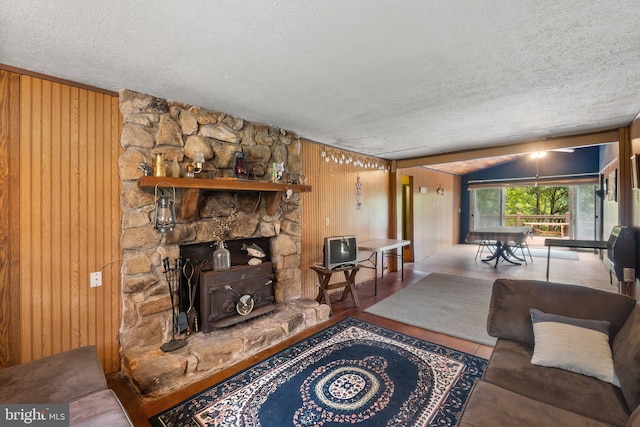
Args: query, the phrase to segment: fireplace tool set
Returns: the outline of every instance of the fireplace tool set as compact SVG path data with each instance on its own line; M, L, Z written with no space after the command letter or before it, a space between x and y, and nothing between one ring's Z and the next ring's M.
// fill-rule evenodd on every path
M170 298L172 309L172 325L171 340L165 343L161 346L161 350L165 352L170 352L178 349L184 347L187 343L185 339L176 339L176 333L181 334L185 332L189 334L198 331L198 313L194 304L197 289L197 285L199 274L208 260L204 259L196 270L188 257L183 263L182 258L176 258L172 267L168 256L162 260L164 269L164 275L168 285ZM186 312L181 310L180 297L180 291L181 275L184 275L187 282L189 303ZM195 282L192 282L194 275L196 278Z
M189 334L199 331L199 323L198 325L199 316L195 306L195 299L198 286L198 279L202 270L207 263L207 259L202 260L197 269L196 270L188 257L182 268L183 274L187 281L187 286L189 305L185 315L188 327L187 332ZM194 283L191 282L195 274L196 279Z

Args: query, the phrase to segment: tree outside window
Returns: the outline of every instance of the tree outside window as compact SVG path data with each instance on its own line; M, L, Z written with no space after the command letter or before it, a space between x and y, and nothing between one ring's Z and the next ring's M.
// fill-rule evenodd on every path
M567 213L569 209L569 191L568 187L511 187L506 189L506 215L514 215L519 212L525 215L563 215Z

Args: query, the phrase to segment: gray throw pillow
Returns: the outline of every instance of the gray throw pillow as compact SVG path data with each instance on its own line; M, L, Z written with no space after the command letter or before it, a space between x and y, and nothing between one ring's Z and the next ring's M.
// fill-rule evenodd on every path
M531 364L558 368L585 375L591 376L606 382L619 386L619 382L615 373L611 348L609 344L609 322L605 321L585 319L577 319L543 312L536 309L530 309L535 339L534 351Z

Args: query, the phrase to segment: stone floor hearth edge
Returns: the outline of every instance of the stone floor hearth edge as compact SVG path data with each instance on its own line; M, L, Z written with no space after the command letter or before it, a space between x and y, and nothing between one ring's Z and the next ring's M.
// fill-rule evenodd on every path
M207 333L198 332L186 338L187 342L186 346L172 352L164 353L158 346L132 349L123 354L123 371L142 398L157 398L215 373L255 354L329 318L329 307L310 299L297 299L284 303L276 304L276 311L227 328L220 329ZM182 339L186 336L177 336L176 339Z

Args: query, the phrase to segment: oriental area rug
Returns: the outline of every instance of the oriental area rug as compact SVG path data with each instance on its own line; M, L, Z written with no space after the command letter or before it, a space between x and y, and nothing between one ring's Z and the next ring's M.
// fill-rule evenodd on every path
M473 386L481 377L486 367L487 360L395 332L352 318L347 318L159 414L149 419L153 426L256 426L272 427L295 426L454 426Z

